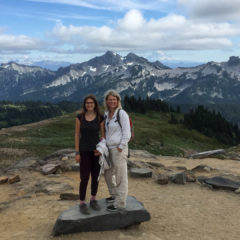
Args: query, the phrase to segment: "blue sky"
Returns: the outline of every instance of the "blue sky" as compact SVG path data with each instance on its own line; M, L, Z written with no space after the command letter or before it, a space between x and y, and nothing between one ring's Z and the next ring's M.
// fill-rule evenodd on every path
M108 50L114 51L125 57L128 52L133 52L152 61L159 60L195 61L199 62L218 61L227 61L230 56L239 56L240 38L240 0L234 0L118 0L0 0L0 62L5 62L17 60L23 63L45 60L77 62L83 62L97 55L101 55Z

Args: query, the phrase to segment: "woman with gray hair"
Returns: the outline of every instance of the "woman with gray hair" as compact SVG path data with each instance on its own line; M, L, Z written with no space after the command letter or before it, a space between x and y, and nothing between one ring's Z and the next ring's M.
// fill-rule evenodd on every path
M119 94L114 90L110 90L105 93L104 100L104 104L106 109L105 116L106 143L109 150L109 154L110 160L112 164L112 168L106 170L104 175L108 188L109 192L111 196L105 199L107 203L112 203L112 205L107 206L107 210L112 211L117 211L126 208L126 200L128 192L127 160L128 148L128 142L131 136L130 129L129 115L122 109L121 104L121 98Z

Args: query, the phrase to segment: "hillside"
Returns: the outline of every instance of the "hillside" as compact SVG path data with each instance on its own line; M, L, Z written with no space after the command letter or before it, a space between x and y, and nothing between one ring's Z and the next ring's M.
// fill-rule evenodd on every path
M59 149L68 148L74 148L74 129L76 112L72 113L39 122L25 125L17 126L0 130L0 166L6 166L19 159L29 156L35 156L44 157ZM130 148L146 150L152 153L170 156L188 156L190 153L207 150L227 147L224 145L219 143L215 140L201 134L196 131L187 129L181 124L174 125L167 122L170 120L170 113L164 113L150 112L145 114L129 113L134 123L135 136L135 140L130 143ZM182 118L182 115L176 114L176 118Z

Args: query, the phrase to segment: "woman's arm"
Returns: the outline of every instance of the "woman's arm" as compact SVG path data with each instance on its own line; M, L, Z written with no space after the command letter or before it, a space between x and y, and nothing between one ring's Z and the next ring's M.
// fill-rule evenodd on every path
M79 145L80 128L80 124L81 124L79 119L77 118L76 117L75 130L75 144L76 158L75 156L76 162L80 162L80 158Z
M122 110L119 112L120 116L120 120L122 128L122 137L120 143L118 147L118 149L122 149L128 144L128 140L129 141L131 136L130 123L128 114L123 110Z
M105 121L103 120L100 124L100 128L101 138L106 138L105 133Z

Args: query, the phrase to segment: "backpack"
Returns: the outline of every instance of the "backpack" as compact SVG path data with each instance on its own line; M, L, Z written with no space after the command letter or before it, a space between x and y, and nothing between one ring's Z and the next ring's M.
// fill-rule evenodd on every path
M134 138L134 130L132 121L130 117L129 116L130 128L131 136L130 140L131 142ZM121 109L118 109L117 116L116 114L117 121L119 124L121 128L122 128L120 120L120 113L119 113Z

